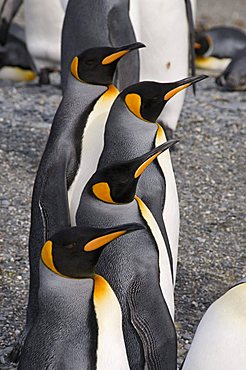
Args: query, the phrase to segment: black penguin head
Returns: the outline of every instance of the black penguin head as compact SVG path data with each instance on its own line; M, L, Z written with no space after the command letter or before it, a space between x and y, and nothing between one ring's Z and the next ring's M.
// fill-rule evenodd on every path
M171 140L155 148L149 152L139 157L132 160L118 163L112 165L96 172L91 179L88 184L89 187L96 198L107 203L116 204L128 203L134 200L137 184L139 179L144 170L153 162L155 158L178 142L178 140Z
M135 84L128 87L119 95L124 101L128 109L136 116L142 120L153 122L156 122L165 105L175 94L193 84L208 77L206 75L202 75L197 77L189 77L175 82L165 83L152 82L148 81Z
M104 229L79 227L72 227L61 231L52 236L43 246L41 254L41 258L44 264L52 271L57 274L65 277L78 278L92 278L95 274L95 267L102 251L105 246L115 239L123 235L137 230L144 229L144 226L136 223L126 224L116 227Z
M74 77L80 81L86 82L91 84L104 85L108 85L112 83L113 78L116 67L119 60L125 55L134 50L144 47L145 45L139 42L132 44L116 48L110 47L99 47L88 49L74 58L71 64L71 72Z
M213 43L212 39L207 33L203 32L199 33L196 33L195 38L195 44L194 46L196 55L199 56L209 56L210 54L209 50L210 51L212 47Z

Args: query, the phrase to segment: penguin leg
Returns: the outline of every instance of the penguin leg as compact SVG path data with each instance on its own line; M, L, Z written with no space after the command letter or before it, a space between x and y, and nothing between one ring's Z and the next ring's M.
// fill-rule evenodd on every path
M134 32L129 15L126 9L126 4L122 4L115 7L113 7L109 13L108 18L109 37L111 44L115 47L133 43L136 42L136 38ZM125 55L123 59L119 61L115 76L115 83L120 91L130 85L139 82L139 54L137 50Z
M128 296L128 301L132 323L139 335L143 343L146 365L149 370L176 370L177 366L177 339L175 327L159 286L151 286L151 280L139 278L132 283L129 289Z

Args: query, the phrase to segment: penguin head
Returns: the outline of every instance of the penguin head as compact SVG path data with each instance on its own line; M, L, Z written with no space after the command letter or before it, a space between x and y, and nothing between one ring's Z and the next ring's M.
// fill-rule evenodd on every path
M88 185L93 195L98 199L107 203L116 204L128 203L134 200L137 185L140 177L143 172L157 157L159 155L171 147L179 141L177 140L171 140L157 147L145 154L132 160L113 164L96 172L88 183Z
M138 83L130 86L123 90L120 97L124 102L128 109L136 116L142 120L152 122L156 122L166 103L176 94L180 91L197 82L207 78L206 74L196 77L190 77L174 82L166 83L162 83L147 81Z
M136 223L124 224L120 226L105 229L99 228L77 227L72 227L62 230L51 237L44 245L41 252L41 258L46 267L55 273L64 277L77 278L92 278L95 274L95 268L103 248L115 239L127 233L143 229L145 227Z
M72 74L77 80L88 83L92 84L103 85L111 85L113 78L117 65L118 61L125 55L134 50L144 47L145 45L138 42L136 43L115 48L111 47L98 47L85 50L84 52L75 57L72 61L70 69Z
M196 55L199 56L208 56L211 54L211 50L213 45L213 41L211 37L211 36L204 32L200 32L202 33L196 33L195 38L195 44L194 46Z

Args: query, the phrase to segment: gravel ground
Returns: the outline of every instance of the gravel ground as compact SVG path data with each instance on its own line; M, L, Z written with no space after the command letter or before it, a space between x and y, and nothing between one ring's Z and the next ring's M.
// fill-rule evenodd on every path
M181 226L179 260L176 290L176 325L178 330L179 352L179 364L189 347L198 323L208 306L246 273L245 242L245 229L243 219L245 215L245 142L246 98L245 93L229 93L217 91L212 78L199 84L196 98L189 90L175 137L180 139L177 150L172 153L173 163L176 175L180 199L181 217ZM2 288L0 294L2 309L0 313L0 369L11 370L15 367L7 363L6 355L11 349L15 338L19 333L24 323L28 286L28 261L27 248L30 218L31 193L37 167L45 145L53 117L61 98L60 90L56 86L40 87L33 84L28 85L0 82L0 132L1 137L0 154L0 181L1 185L0 202L1 225L0 230L0 253ZM212 0L198 0L198 23L209 26L221 24L244 26L246 17L243 5L244 0L223 0L223 7Z
M197 25L202 25L207 28L208 27L222 25L235 26L245 28L246 24L246 11L245 0L220 0L216 1L212 0L197 0Z
M245 274L244 227L243 223L244 209L243 194L245 190L245 125L246 113L245 108L246 98L244 93L230 93L218 92L212 78L199 84L196 99L189 90L187 95L179 126L175 136L181 140L177 151L173 151L173 164L175 169L180 197L181 222L180 248L176 295L176 320L179 338L180 361L189 347L195 329L206 308L230 286ZM0 201L0 209L2 222L0 235L3 288L1 295L3 306L0 318L1 322L1 344L0 361L3 370L14 368L6 363L6 353L10 351L14 339L21 329L24 321L28 284L28 267L27 246L30 218L30 205L33 182L39 161L47 139L51 122L61 97L57 87L51 86L41 88L32 84L28 86L23 84L1 83L0 97L1 113L0 123L1 137L1 150L0 171L2 190Z

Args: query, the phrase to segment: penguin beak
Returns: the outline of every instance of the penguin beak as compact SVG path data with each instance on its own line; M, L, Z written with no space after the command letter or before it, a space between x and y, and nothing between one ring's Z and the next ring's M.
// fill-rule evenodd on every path
M178 140L171 140L157 147L148 153L142 156L140 160L141 164L140 164L135 172L134 177L136 179L140 177L140 176L149 165L162 153L166 150L170 148L174 145L180 141ZM139 162L139 157L138 160Z
M122 47L118 48L115 49L115 52L109 55L102 60L102 65L106 65L110 64L119 59L128 53L132 51L146 46L138 41L137 43L126 45Z
M201 44L197 42L195 42L194 45L194 47L196 50L201 48Z
M205 75L200 75L202 76L193 77L189 77L173 83L170 83L170 89L164 96L164 101L168 101L170 99L176 94L182 90L202 80L207 78L209 76Z
M95 238L91 239L84 247L84 251L89 252L93 251L105 246L112 241L117 238L125 234L133 232L139 230L146 229L143 225L135 223L131 223L133 224L125 224L117 227L105 229L102 229L102 231L100 234L98 229L97 234L97 235L99 234L100 235Z

